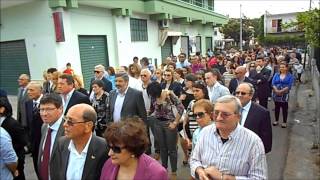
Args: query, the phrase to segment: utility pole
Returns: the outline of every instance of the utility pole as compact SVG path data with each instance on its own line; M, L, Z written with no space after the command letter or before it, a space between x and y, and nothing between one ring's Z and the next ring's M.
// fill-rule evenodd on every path
M242 11L241 10L242 6L240 3L240 51L242 51Z

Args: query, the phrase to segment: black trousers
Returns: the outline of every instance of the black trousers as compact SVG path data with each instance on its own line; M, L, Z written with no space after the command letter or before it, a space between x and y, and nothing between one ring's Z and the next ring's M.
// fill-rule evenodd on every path
M283 118L283 122L285 123L287 122L288 110L288 102L275 102L275 117L276 121L280 121L279 120L280 109L282 109Z

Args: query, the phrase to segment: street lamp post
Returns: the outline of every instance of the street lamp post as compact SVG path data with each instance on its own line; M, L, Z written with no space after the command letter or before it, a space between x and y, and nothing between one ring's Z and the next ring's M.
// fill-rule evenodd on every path
M242 51L242 14L241 9L242 5L240 3L240 51Z

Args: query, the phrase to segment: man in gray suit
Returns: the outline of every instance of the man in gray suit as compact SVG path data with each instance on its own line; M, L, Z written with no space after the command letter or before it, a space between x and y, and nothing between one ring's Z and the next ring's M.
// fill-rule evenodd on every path
M146 124L147 115L143 97L142 92L132 88L128 86L129 78L128 74L126 73L120 73L116 74L116 90L112 90L110 93L110 111L111 113L109 122L117 122L121 120L122 118L127 117L132 117L136 116L140 117Z
M64 135L63 122L63 107L62 98L58 94L53 93L49 94L45 94L41 99L40 102L40 116L44 123L41 130L41 137L39 149L38 162L38 169L40 180L49 180L49 171L51 179L52 178L51 174L53 173L52 166L50 166L51 159L54 159L56 155L57 143L58 138Z
M92 133L93 128L94 128L97 115L93 107L87 104L78 104L71 107L68 112L65 118L64 126L65 132L65 136L60 138L57 145L57 153L56 157L52 160L50 164L52 168L52 173L51 180L62 180L66 179L83 180L95 180L100 178L101 171L104 164L107 159L107 145L105 139L97 136Z

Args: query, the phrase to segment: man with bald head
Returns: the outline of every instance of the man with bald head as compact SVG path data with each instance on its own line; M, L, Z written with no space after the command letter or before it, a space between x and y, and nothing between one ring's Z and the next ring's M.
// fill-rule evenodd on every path
M28 132L28 134L30 137L31 146L31 150L35 171L38 176L37 160L39 152L39 148L41 137L41 129L43 122L41 118L39 109L40 101L43 95L42 92L43 91L42 86L43 85L38 82L32 81L28 84L27 88L27 92L30 99L30 100L27 101L25 105L26 109L26 116L28 124L30 128Z
M240 99L242 105L242 109L241 118L239 122L240 125L245 127L256 133L261 139L264 145L265 150L265 154L271 151L272 145L272 131L270 114L268 110L262 106L254 102L252 102L252 98L255 91L253 85L249 83L244 82L244 83L239 84L235 92L236 96Z
M99 179L103 165L107 158L107 145L104 139L100 137L96 136L92 133L97 117L97 115L93 107L87 104L78 104L71 107L65 117L64 128L65 132L65 136L60 138L58 142L57 149L57 157L54 159L52 159L51 165L53 169L51 180L70 179L84 180L85 179Z
M229 84L229 90L231 94L235 95L236 88L237 88L240 83L245 82L252 83L252 82L249 78L245 76L246 72L246 67L240 66L238 66L235 71L235 75L236 77L231 79L230 83Z

